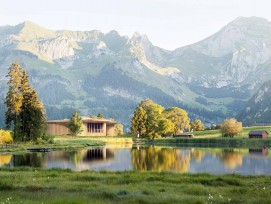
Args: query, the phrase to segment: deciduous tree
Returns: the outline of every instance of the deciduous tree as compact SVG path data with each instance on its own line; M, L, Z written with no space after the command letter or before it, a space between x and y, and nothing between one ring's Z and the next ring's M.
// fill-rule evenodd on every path
M226 119L221 125L222 136L227 137L232 137L240 134L241 133L243 128L242 127L242 122L238 122L235 118L229 118L231 119Z
M204 130L204 126L201 121L201 120L198 119L196 120L190 124L192 130L193 129L195 131L200 131Z
M77 136L79 134L83 131L82 126L83 123L82 120L81 116L75 111L73 115L70 119L68 123L67 122L67 126L70 132L73 136Z
M149 138L154 138L157 136L159 136L159 123L162 118L162 112L164 111L164 107L163 107L160 105L153 102L152 100L148 99L147 100L143 100L140 105L146 112L147 117L146 118L146 126L145 124L146 130L144 135Z
M186 111L180 108L176 107L171 107L173 108L168 109L163 112L163 116L169 120L174 124L174 134L178 134L181 130L190 129L190 120Z
M142 136L144 132L145 134L146 128L146 121L147 117L146 112L143 108L139 106L139 107L136 108L134 112L134 115L131 122L131 131L135 134L139 134L139 136Z

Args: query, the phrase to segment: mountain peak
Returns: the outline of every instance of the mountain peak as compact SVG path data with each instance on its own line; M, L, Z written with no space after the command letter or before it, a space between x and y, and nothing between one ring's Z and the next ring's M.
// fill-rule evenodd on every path
M38 38L49 38L55 36L55 32L51 30L44 28L38 25L37 24L30 21L24 21L24 22L18 25L17 25L20 29L19 36L25 38L29 39Z
M148 38L146 34L142 34L142 35L137 32L135 32L131 39L131 42L137 44L151 44L151 43Z
M249 17L238 17L227 25L232 24L251 24L258 23L265 24L269 22L267 19L260 17L253 16Z

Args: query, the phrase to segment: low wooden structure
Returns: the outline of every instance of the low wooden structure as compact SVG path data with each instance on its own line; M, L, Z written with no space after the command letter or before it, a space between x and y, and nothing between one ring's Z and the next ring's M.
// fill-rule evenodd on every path
M248 135L249 135L249 138L256 138L263 139L268 137L269 133L266 131L250 131Z
M175 137L188 138L194 138L194 134L188 133L180 133L182 134L177 134L173 136Z
M81 134L78 136L116 136L115 127L117 123L113 120L107 119L101 118L103 119L98 119L87 116L82 116L82 120L83 124L82 126L83 130ZM67 124L69 120L70 119L66 119L62 120L50 120L47 122L48 126L47 132L48 134L57 135L68 135L69 133L69 129L67 128Z

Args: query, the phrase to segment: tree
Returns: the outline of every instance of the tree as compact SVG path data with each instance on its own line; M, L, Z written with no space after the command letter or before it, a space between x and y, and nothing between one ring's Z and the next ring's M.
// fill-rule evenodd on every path
M231 119L226 119L221 125L222 136L226 137L230 136L228 137L234 137L232 136L239 135L241 133L243 128L242 127L242 122L238 122L235 118L229 118Z
M142 135L146 130L146 121L147 117L146 112L143 108L139 106L139 107L136 108L134 112L134 115L131 122L131 131L135 134L139 134L139 136L143 136Z
M173 107L164 111L163 112L163 116L167 119L171 121L174 125L174 134L178 134L181 130L190 129L190 120L186 111L180 108L176 107Z
M38 100L38 95L34 88L29 85L29 78L27 75L25 70L23 70L23 73L21 82L21 86L20 90L22 94L23 98L22 109L20 114L22 122L22 132L25 141L36 141L38 137L42 137L45 133L46 127L46 113L42 102Z
M98 119L102 119L103 117L102 113L99 113L97 116Z
M75 111L74 113L67 124L67 126L70 132L73 136L77 136L79 134L83 131L82 126L83 123L82 120L81 116Z
M18 62L12 64L9 70L8 77L11 79L8 81L9 89L5 102L7 106L6 119L6 125L7 129L13 129L14 140L26 141L37 140L38 137L42 137L45 133L46 121L46 114L42 102L38 100L38 95L34 89L34 88L29 85L29 78L25 70L22 69Z
M9 88L6 98L5 103L7 107L7 110L5 114L6 120L6 128L9 129L13 129L13 136L16 141L21 133L20 132L21 121L19 116L21 111L22 104L23 98L22 94L20 90L21 85L22 73L22 69L19 63L15 62L16 63L12 63L11 68L10 66L9 71L7 77L9 77L9 80L7 84L8 84Z
M115 133L115 135L119 136L122 135L123 135L123 125L119 123L117 123L117 125L116 123L114 128L116 129L114 129Z
M204 130L204 126L201 121L201 120L198 119L196 120L190 124L192 130L193 129L195 131L200 131Z
M174 132L174 124L169 120L164 118L160 120L159 123L159 134L163 135L161 136L165 136L172 135Z
M152 138L159 137L159 122L162 118L162 112L164 111L164 107L163 107L160 105L153 102L152 100L148 99L147 100L143 100L140 104L140 108L141 106L145 111L147 116L145 126L146 130L144 134L145 137Z

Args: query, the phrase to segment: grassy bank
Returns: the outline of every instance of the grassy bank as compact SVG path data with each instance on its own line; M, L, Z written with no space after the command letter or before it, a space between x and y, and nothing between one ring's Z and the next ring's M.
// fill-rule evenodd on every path
M217 176L204 174L191 175L187 174L178 174L163 172L97 172L90 171L78 172L72 172L68 170L14 169L10 170L6 169L0 169L0 203L100 203L201 203L270 203L271 197L271 176L244 177L236 175Z
M16 143L8 145L0 145L0 152L20 152L25 151L29 148L49 148L53 150L68 150L81 149L91 147L104 146L105 143L102 141L100 141L92 139L84 140L85 139L74 138L76 139L64 140L57 140L57 138L53 144L47 143L46 142L41 144L33 143L34 142L20 143Z
M52 144L46 142L39 144L31 142L23 143L16 143L9 145L0 145L0 152L18 152L27 150L29 148L49 148L55 150L66 150L81 149L91 147L100 147L106 145L121 145L130 144L130 146L133 142L132 137L128 136L112 137L101 137L79 136L75 137L69 136L54 136L54 143Z
M246 148L253 147L258 148L266 146L267 147L271 147L271 137L264 139L248 139L248 133L253 130L265 130L271 133L271 127L245 127L240 135L241 136L236 136L232 138L226 137L221 137L221 130L211 130L194 132L195 138L165 138L150 140L152 139L142 139L134 138L134 143L142 143L156 145L167 145L174 146L197 147L209 147L238 148Z

